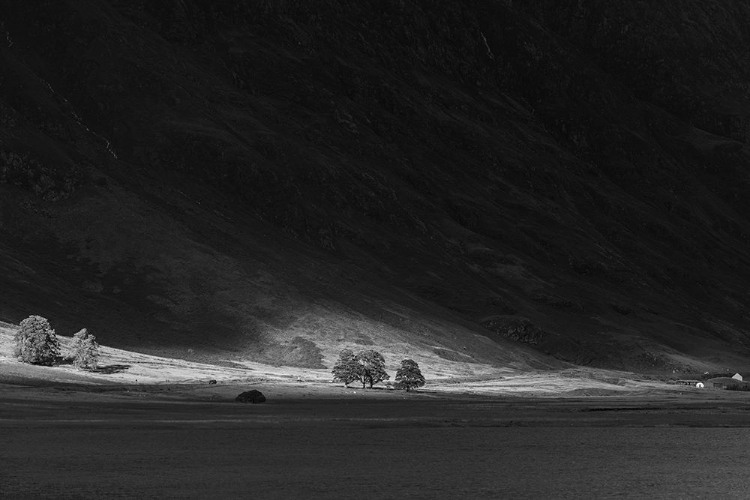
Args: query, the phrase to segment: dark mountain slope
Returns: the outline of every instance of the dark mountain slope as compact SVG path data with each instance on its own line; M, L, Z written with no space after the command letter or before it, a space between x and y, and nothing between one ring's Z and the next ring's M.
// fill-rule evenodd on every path
M747 189L747 25L750 15L741 2L659 2L614 8L606 2L527 2L325 1L300 5L279 1L72 1L6 2L0 8L8 43L2 49L2 219L3 290L17 290L0 303L0 315L15 322L31 311L53 315L70 326L90 322L121 344L152 349L183 347L295 364L317 364L318 348L327 360L345 343L393 343L395 353L415 349L463 360L461 352L499 364L533 359L522 343L566 361L632 369L678 369L700 360L739 367L748 355L745 285L750 271Z

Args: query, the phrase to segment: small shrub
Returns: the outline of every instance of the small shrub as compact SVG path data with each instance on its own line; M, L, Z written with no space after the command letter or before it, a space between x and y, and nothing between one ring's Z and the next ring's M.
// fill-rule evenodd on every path
M401 366L397 371L395 379L396 381L396 388L400 389L404 389L408 392L412 389L424 386L425 384L425 380L417 363L411 359L406 359L401 362Z
M20 327L14 338L15 342L15 348L14 352L18 359L23 362L33 364L37 364L50 366L57 361L60 355L60 349L58 340L54 330L51 327L47 319L40 316L32 315L21 322Z
M750 384L732 384L725 386L726 390L735 391L741 391L750 392Z
M74 335L73 348L74 352L73 363L76 368L80 370L93 370L97 368L99 353L99 347L95 340L95 336L89 334L85 327Z

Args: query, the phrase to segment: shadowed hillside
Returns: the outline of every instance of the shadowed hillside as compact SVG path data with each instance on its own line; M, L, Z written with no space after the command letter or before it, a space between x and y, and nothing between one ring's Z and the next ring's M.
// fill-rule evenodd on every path
M750 9L741 1L624 2L531 0L526 2L394 0L296 2L217 0L72 0L30 2L18 0L0 4L0 291L0 320L16 322L33 313L48 316L61 332L87 326L109 344L183 356L189 348L201 359L243 359L309 367L329 366L342 347L379 346L387 354L516 367L552 367L572 363L621 369L665 371L749 366L747 285L750 275L748 182L750 122Z

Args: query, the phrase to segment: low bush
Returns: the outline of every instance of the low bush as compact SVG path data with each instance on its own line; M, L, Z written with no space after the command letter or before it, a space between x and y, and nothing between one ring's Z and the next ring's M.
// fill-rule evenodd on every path
M725 387L726 390L737 391L750 391L750 384L730 384Z

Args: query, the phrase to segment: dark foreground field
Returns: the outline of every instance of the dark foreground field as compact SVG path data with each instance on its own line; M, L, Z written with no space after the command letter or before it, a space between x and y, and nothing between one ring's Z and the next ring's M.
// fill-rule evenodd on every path
M242 405L231 401L240 388L227 386L211 389L171 386L140 388L27 387L4 385L0 395L0 498L561 498L748 498L745 475L750 456L750 407L743 396L724 392L620 398L492 398L355 391L318 395L288 387L260 387L270 399L265 405Z

